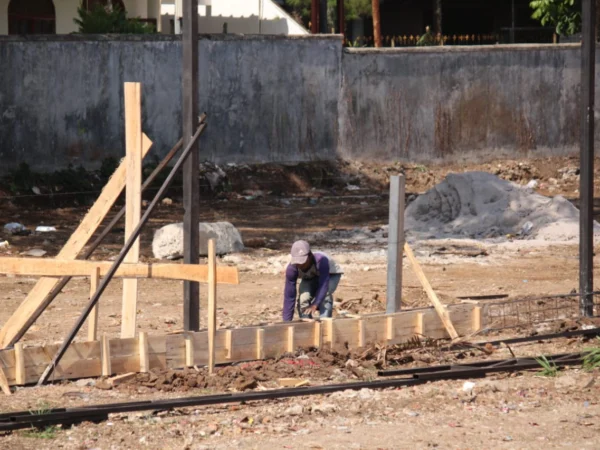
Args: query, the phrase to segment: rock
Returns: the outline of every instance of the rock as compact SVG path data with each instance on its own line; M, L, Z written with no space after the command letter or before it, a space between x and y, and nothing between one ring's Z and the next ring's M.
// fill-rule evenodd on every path
M287 416L298 416L303 414L303 406L299 404L298 404L291 406L285 410L283 414Z
M242 391L255 388L257 385L257 381L253 378L239 378L235 381L234 386L237 390Z
M106 390L111 390L113 387L112 383L106 380L101 380L96 382L95 386L97 389Z
M199 223L200 235L200 240L199 253L202 257L207 255L207 246L208 239L212 238L216 240L216 253L220 255L232 253L240 252L245 248L239 231L230 223L226 222L217 222L215 223ZM163 227L156 231L153 239L152 246L154 257L160 259L168 259L179 258L183 256L183 223L175 223Z
M323 403L316 405L312 406L312 412L317 412L321 413L325 415L335 412L339 409L336 405L328 403Z
M4 226L4 231L9 233L12 234L17 235L25 231L26 227L20 223L12 222L5 225Z
M96 383L96 381L92 379L80 379L75 382L76 386L81 387L94 386Z
M21 253L21 255L28 256L36 257L40 257L44 256L47 252L45 250L39 249L32 249Z
M164 205L167 206L171 206L173 204L173 200L169 198L165 198L160 202Z

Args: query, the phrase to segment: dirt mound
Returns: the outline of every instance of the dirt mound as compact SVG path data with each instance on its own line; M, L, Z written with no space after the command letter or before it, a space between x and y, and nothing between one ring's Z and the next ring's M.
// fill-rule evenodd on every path
M444 180L411 203L406 210L406 229L421 238L494 238L509 235L526 239L537 239L549 241L572 241L578 239L579 211L561 195L551 198L540 195L527 188L499 178L486 172L469 172L460 174L449 174ZM596 232L600 235L600 225L596 224Z

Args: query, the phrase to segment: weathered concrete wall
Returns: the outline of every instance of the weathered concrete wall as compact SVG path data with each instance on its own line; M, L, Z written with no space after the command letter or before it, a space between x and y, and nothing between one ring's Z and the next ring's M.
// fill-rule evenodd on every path
M143 84L143 130L155 143L153 153L164 154L181 136L181 40L177 36L130 37L111 37L51 36L26 39L7 37L0 40L0 171L25 161L34 168L51 170L72 163L93 167L108 156L124 156L124 125L123 82L136 80ZM315 37L289 38L269 36L221 36L201 36L199 47L200 111L206 111L209 117L207 130L201 141L201 158L222 162L285 161L333 158L337 147L337 129L336 124L341 71L341 39L333 37Z
M579 116L580 54L579 45L535 46L450 47L423 49L345 50L343 56L343 79L340 100L340 154L350 158L401 159L416 161L471 159L481 160L493 156L509 156L566 154L575 150L579 141Z

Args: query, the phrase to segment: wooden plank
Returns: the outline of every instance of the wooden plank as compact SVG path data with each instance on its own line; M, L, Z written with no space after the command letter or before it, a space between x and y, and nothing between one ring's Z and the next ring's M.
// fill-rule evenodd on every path
M126 163L122 161L110 179L97 199L56 257L60 260L72 260L76 258L104 219L114 203L121 193L125 185L126 169ZM59 281L51 278L41 278L30 291L25 299L5 323L0 331L0 348L4 348L14 343L15 338L26 331L47 305L45 301L46 297ZM144 134L143 157L147 154L153 143ZM85 276L92 272L88 270Z
M7 395L12 395L4 370L0 366L0 388L6 396Z
M279 386L284 387L299 387L309 385L310 383L308 380L299 378L279 378L278 381Z
M88 322L88 341L97 341L98 318L98 314L99 302L93 308L89 315ZM90 300L95 293L96 293L98 286L100 275L100 269L96 267L92 270L90 280Z
M26 383L25 361L24 357L23 344L21 343L17 343L14 345L15 359L15 378L16 384L21 385L27 384Z
M424 320L424 313L418 313L415 318L414 332L418 335L424 336L425 332L426 332Z
M0 257L0 273L14 275L52 277L75 276L89 276L96 267L100 269L100 276L106 275L113 262L103 262L79 260L74 260L27 258ZM150 278L163 279L194 280L200 282L208 282L208 265L160 264L137 263L123 263L117 270L114 276L118 278ZM234 267L221 266L216 268L217 283L230 284L239 284L238 269Z
M260 360L265 358L264 357L264 329L261 328L256 330L256 359Z
M209 374L212 374L214 370L215 360L215 336L217 324L216 309L216 290L217 286L216 279L216 247L214 239L209 239L208 244L208 328L208 349L209 353L208 360L208 366Z
M115 387L119 385L136 377L136 372L131 372L123 374L112 377L107 380L113 387Z
M101 357L102 371L102 376L108 376L112 375L110 341L105 333L102 337Z
M147 333L143 331L139 333L138 341L139 349L139 372L146 373L150 371L149 346L148 340Z
M320 320L325 326L322 335L322 340L323 346L329 349L329 350L333 349L334 336L333 323L333 319L329 318Z
M127 166L126 187L125 243L140 222L141 214L142 161L141 140L142 127L141 120L141 83L125 82L124 87L125 115L126 161ZM124 279L123 284L121 338L130 338L136 336L138 284L138 279ZM139 263L140 240L138 236L125 257L123 263Z
M404 249L406 254L410 261L413 269L417 277L421 283L429 299L432 303L441 320L452 339L458 338L459 336L450 319L448 312L433 290L422 269L415 257L408 243L405 243Z

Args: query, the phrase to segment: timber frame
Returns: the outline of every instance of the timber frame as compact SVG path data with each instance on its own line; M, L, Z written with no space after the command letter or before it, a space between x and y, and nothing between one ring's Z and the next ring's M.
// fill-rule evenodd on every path
M374 343L390 345L406 342L412 338L425 336L435 339L442 339L450 337L434 308L424 308L404 311L398 313L369 315L358 318L326 319L319 321L292 322L269 325L216 330L214 341L214 356L216 365L278 357L295 351L299 348L322 348L332 350L355 349ZM71 343L48 381L117 375L133 372L141 372L209 365L209 351L208 330L197 332L183 332L179 334L151 335L141 332L134 338L118 338L110 339L103 335L101 340ZM25 347L18 342L14 348L0 351L0 373L4 372L8 385L25 385L37 382L59 347L59 344ZM475 333L485 326L484 321L483 307L471 303L448 305L448 312L457 331L464 336Z

